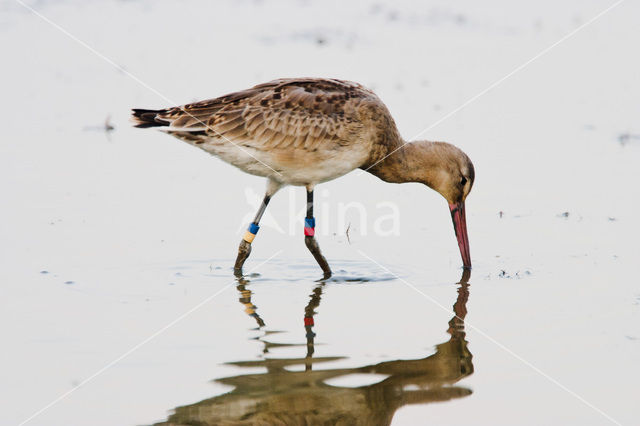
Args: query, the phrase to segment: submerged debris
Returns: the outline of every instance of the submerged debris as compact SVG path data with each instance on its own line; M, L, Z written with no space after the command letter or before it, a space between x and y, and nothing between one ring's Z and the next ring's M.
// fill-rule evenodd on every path
M111 117L112 116L108 115L105 120L104 125L104 130L107 132L112 131L116 128L111 124Z
M631 142L636 141L640 141L640 134L632 134L627 132L619 135L618 138L619 143L624 146L625 145Z
M505 270L501 270L498 274L499 279L500 278L511 279L520 279L533 274L530 270L526 269L527 270L519 271L521 270L516 271L513 275Z
M568 211L566 211L556 215L556 217L564 219L569 219L570 216L574 217L573 218L573 220L580 222L583 220L583 216L581 214L571 213Z
M107 115L107 116L102 126L95 125L93 126L85 126L82 130L89 131L102 131L108 134L114 130L115 130L115 126L112 124L111 119L111 115Z

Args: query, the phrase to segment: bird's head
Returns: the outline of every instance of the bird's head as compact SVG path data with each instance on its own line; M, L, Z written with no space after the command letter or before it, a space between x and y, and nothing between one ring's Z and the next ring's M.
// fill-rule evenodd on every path
M471 262L465 212L465 201L473 186L475 177L474 167L470 159L463 151L451 144L439 142L415 142L410 145L415 145L414 155L418 157L414 163L422 164L415 171L415 181L423 183L438 192L447 200L449 207L463 263L465 268L471 268Z
M455 146L447 143L437 142L422 143L418 142L416 144L422 155L424 163L421 169L422 175L420 178L420 182L424 183L442 195L450 205L453 204L463 203L470 192L474 182L475 176L474 166L468 156L461 150Z
M471 269L471 261L465 214L465 201L474 183L475 175L474 167L468 156L461 150L453 145L442 142L418 141L406 143L371 166L364 168L369 172L388 182L394 183L415 182L425 184L442 195L448 202L463 263L465 268Z

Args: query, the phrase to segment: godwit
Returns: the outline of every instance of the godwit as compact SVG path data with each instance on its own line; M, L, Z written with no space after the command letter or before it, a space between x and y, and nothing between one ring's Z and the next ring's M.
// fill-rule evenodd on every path
M259 222L272 196L284 185L305 186L307 193L307 210L304 232L306 245L322 269L325 279L331 277L331 270L315 239L315 220L313 214L313 190L316 185L339 177L359 167L389 183L420 182L439 192L448 202L464 267L471 268L471 262L465 215L465 200L474 183L474 167L467 154L449 143L422 141L407 143L402 139L386 106L373 92L356 83L332 79L300 78L276 80L214 99L158 110L134 109L132 119L136 127L160 127L169 134L212 154L250 174L266 177L268 181L264 200L240 244L234 270L236 275L242 276L242 267L251 250L251 245L259 228Z

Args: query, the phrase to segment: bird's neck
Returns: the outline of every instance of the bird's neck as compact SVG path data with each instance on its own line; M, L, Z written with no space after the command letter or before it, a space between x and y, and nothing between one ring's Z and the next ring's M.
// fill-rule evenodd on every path
M435 173L437 169L438 159L438 155L434 147L434 143L426 141L419 141L408 143L399 138L397 143L391 146L368 165L362 168L366 171L374 175L387 182L393 183L420 182L432 186L430 182L437 177L429 174L430 169Z

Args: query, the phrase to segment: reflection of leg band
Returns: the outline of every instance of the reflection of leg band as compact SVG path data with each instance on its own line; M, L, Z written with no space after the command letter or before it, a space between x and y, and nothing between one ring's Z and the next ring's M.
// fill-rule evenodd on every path
M315 218L311 217L313 218L305 218L305 222L304 233L305 236L314 236L315 234Z
M254 239L259 229L259 227L256 223L251 223L243 238L246 242L251 243Z

